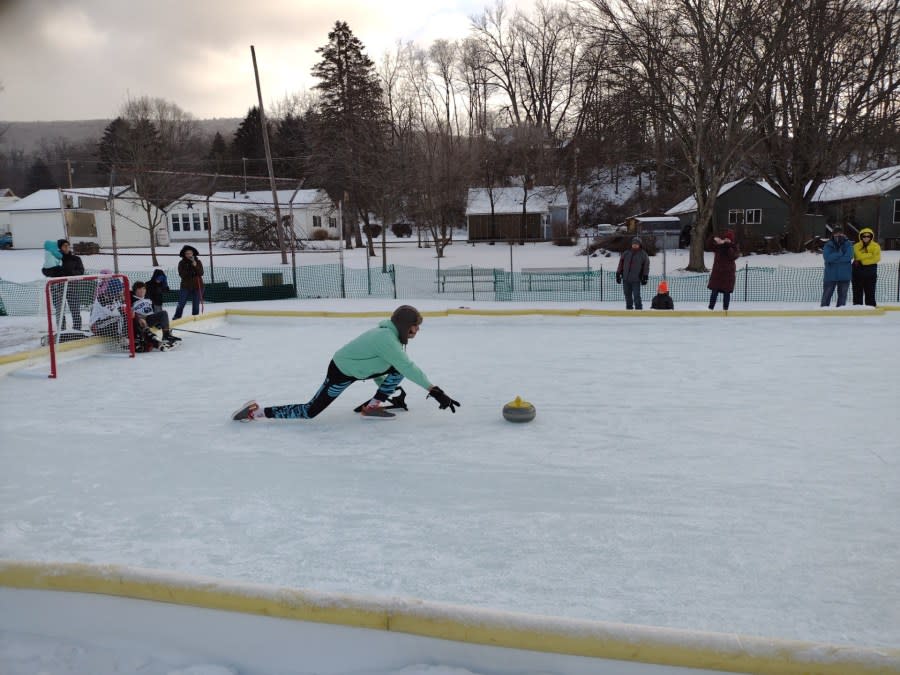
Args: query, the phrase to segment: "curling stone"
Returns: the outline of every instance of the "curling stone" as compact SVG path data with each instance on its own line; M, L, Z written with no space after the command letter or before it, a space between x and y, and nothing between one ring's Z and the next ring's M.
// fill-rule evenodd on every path
M505 420L516 423L529 422L535 418L536 414L536 409L530 402L524 401L518 395L515 400L504 405L502 413Z

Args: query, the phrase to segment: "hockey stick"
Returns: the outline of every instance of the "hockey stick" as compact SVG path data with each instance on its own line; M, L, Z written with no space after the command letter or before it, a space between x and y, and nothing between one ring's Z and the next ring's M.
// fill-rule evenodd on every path
M382 410L400 409L408 411L408 408L405 401L406 394L402 387L397 387L398 395L394 396L389 399L391 405L381 406ZM354 408L354 412L360 413L367 403L370 401L367 401Z
M185 329L179 327L177 328L172 328L173 331L176 330L184 332L199 334L219 337L227 339L238 340L242 339L239 337L235 337L229 336L208 332Z

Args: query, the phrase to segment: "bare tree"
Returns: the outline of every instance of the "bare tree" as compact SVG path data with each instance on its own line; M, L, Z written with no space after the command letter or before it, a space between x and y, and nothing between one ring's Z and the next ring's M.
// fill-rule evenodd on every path
M758 139L750 123L752 114L771 79L771 71L785 47L785 37L795 4L774 0L589 0L594 18L593 30L608 33L622 57L620 65L642 81L652 94L654 113L679 147L697 201L697 219L693 230L688 270L705 271L703 248L719 189L729 177L733 168Z
M115 156L111 158L116 181L127 181L133 184L138 195L138 202L145 215L144 223L135 223L149 232L152 264L159 265L156 252L158 228L165 223L165 215L162 209L178 197L192 189L183 172L185 159L196 155L198 139L197 125L193 117L175 104L160 98L142 97L128 101L123 107L120 116L124 123L116 133Z
M883 138L900 123L900 46L900 0L804 0L796 3L798 10L791 25L788 41L791 46L779 60L766 96L758 98L756 110L756 123L763 140L761 150L755 157L755 165L790 208L788 247L800 251L805 233L805 218L812 198L824 179L838 172L841 165L853 157L864 160L868 138Z
M508 103L504 108L510 124L519 125L525 120L520 104L518 51L516 47L518 29L514 13L509 11L503 0L496 0L494 7L486 9L481 15L472 19L472 39L478 44L479 48L481 68L490 76L490 82L505 94Z

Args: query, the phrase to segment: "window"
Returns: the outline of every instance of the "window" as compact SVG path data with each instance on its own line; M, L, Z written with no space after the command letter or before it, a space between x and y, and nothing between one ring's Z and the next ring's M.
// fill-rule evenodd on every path
M900 200L894 200L894 208L893 223L900 223Z
M337 218L335 217L329 217L328 221L329 223L329 228L337 228Z
M190 231L190 218L188 214L184 213L181 216L182 229L185 233Z
M203 224L203 230L208 232L209 228L209 219L208 214L204 213L202 216Z
M171 220L172 228L173 232L180 232L180 218L178 214L171 214Z
M228 216L223 214L222 219L222 228L223 230L227 230L229 229L228 222Z
M743 224L744 220L744 211L739 209L733 209L729 210L728 217L728 225L736 225Z
M312 217L313 227L316 228L321 228L322 224L322 220L321 216L315 215L313 216Z
M745 212L745 224L761 224L762 218L761 209L747 209Z
M200 231L201 227L200 218L200 214L195 212L192 214L193 226L193 231Z

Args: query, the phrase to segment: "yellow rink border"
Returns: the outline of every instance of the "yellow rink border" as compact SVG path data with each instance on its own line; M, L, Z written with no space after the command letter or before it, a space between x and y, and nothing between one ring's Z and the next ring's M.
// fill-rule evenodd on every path
M900 650L869 648L649 627L604 622L571 620L494 611L414 600L380 600L336 594L318 593L265 585L236 583L121 566L0 560L0 586L22 589L91 593L263 616L388 631L461 642L558 654L760 675L888 675L900 673Z

